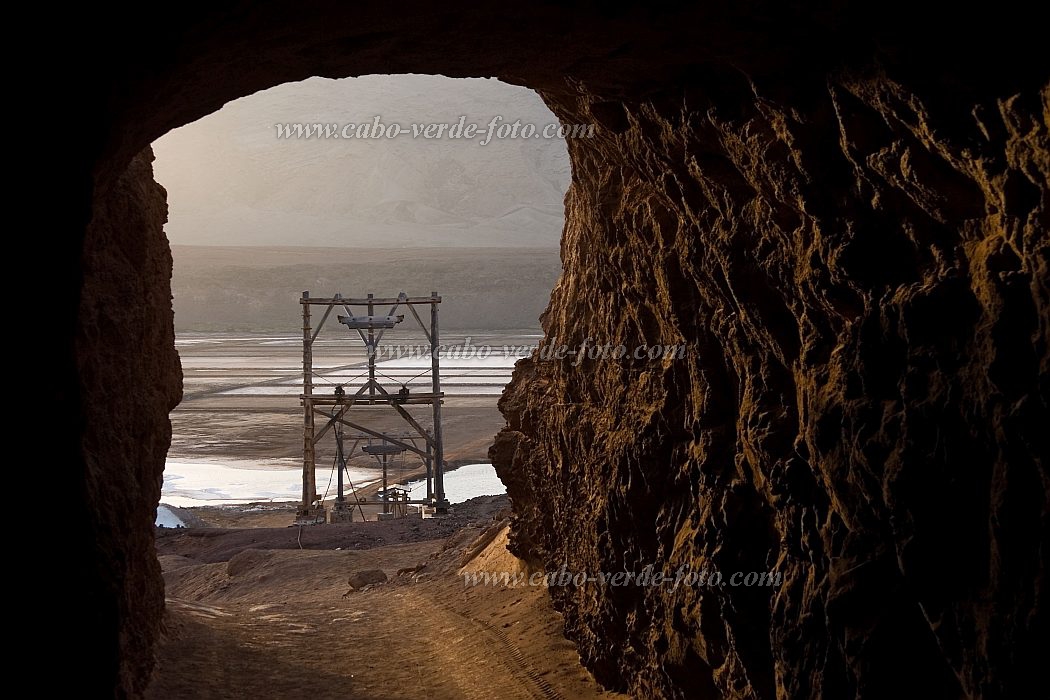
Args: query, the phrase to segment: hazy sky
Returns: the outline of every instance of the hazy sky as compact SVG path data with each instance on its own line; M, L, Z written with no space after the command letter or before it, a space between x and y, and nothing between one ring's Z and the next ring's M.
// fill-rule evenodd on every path
M169 208L168 236L173 244L409 247L414 246L558 246L563 220L563 198L571 175L564 141L554 138L491 138L487 144L476 131L473 139L413 136L411 125L463 123L487 131L494 116L503 117L497 126L517 120L538 130L557 121L533 91L487 79L452 79L435 76L372 76L339 80L317 78L283 85L231 102L216 113L167 134L154 143L156 179L168 190ZM277 124L332 124L330 131L362 136L356 125L373 123L376 116L387 130L382 138L279 138ZM403 131L391 139L389 127L397 124Z

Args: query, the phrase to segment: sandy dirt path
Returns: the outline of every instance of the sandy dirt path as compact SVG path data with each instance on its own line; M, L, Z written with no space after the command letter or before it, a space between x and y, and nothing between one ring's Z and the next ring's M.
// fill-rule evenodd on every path
M425 600L418 591L371 591L360 594L353 605L305 612L287 605L217 606L172 599L168 609L178 637L168 644L164 657L165 669L150 692L153 698L309 697L314 698L492 698L496 687L501 698L549 697L515 663L513 657L499 654L503 643L497 636L461 616Z
M470 526L451 538L385 546L362 551L245 549L223 561L203 563L181 555L163 555L168 598L165 635L158 651L158 668L147 697L153 700L177 698L514 698L570 698L607 697L581 666L574 647L561 634L561 621L542 588L465 587L457 570L484 528ZM378 567L392 577L388 583L347 594L349 572ZM397 577L397 570L423 568Z

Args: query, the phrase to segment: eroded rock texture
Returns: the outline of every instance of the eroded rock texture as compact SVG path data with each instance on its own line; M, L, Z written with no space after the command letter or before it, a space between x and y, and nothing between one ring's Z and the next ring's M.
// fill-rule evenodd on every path
M163 191L153 182L144 150L161 135L256 90L305 77L408 72L497 77L537 89L565 122L597 124L598 136L569 143L574 170L563 249L565 270L544 320L548 335L562 343L683 344L688 357L667 362L524 362L501 405L509 421L492 453L516 506L513 547L534 564L598 573L657 567L782 572L786 581L777 589L557 588L551 591L586 662L605 683L644 696L769 698L1018 697L1047 641L1044 625L1047 527L1048 201L1048 103L1044 24L1035 7L1005 0L975 13L959 5L941 17L919 17L914 3L787 3L767 1L620 6L607 3L518 3L483 10L412 0L389 6L338 0L136 7L84 5L39 22L49 58L65 72L39 111L62 121L45 139L61 151L46 163L47 225L37 263L71 307L47 322L54 357L43 391L70 415L46 442L63 486L61 514L73 524L48 579L64 587L42 606L59 618L47 640L90 671L47 680L85 696L136 696L148 681L164 586L152 550L151 522L180 374L173 346Z
M165 599L156 556L146 556L153 548L153 525L160 494L164 459L171 437L168 413L181 399L181 370L174 344L170 291L171 255L162 227L168 215L164 190L152 180L152 150L144 150L96 206L82 255L83 291L76 319L80 414L88 429L82 432L80 446L84 461L83 486L89 507L83 515L73 510L74 540L84 539L97 581L74 569L65 571L66 580L73 580L79 619L72 623L112 633L100 643L109 647L82 649L85 658L103 657L113 668L88 668L83 680L114 675L123 694L141 694L154 664L150 650L158 633ZM85 630L74 629L77 639Z
M555 587L550 591L585 661L604 682L641 696L773 698L1016 697L1032 679L1043 633L1049 479L1046 456L1050 307L1047 234L1050 86L969 102L916 91L878 70L801 80L792 94L727 70L689 89L631 104L552 99L563 122L599 121L600 138L571 142L574 174L563 246L565 269L543 322L548 337L569 344L685 344L686 359L654 361L522 361L500 405L509 422L491 453L515 505L513 549L539 566L589 572L661 570L782 571L781 587Z

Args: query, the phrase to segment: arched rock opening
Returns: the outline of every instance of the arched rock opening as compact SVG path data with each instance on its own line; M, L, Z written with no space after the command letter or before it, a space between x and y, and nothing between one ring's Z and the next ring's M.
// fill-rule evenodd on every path
M583 571L637 571L647 564L747 572L776 568L785 578L775 589L678 587L556 588L551 592L585 661L604 683L643 694L767 697L885 697L900 687L929 696L1007 697L1034 674L1043 611L1048 479L1045 463L1050 277L1047 249L1049 78L1033 18L997 5L996 15L929 23L892 4L855 12L837 5L809 15L766 2L673 11L520 4L495 14L410 2L393 11L366 4L272 2L126 14L92 7L51 38L70 68L63 100L82 114L54 184L55 226L63 235L48 253L62 293L79 307L55 329L60 362L53 377L62 405L74 407L74 428L54 438L68 491L65 515L85 525L69 536L66 564L75 567L80 593L57 604L70 623L68 638L95 661L96 683L134 696L147 682L164 599L150 534L169 431L166 413L179 400L179 368L172 341L163 191L151 178L147 146L154 138L247 93L293 79L404 72L496 77L537 89L563 122L597 124L597 137L569 143L574 172L563 244L565 270L544 320L547 335L564 343L682 344L686 358L663 362L525 362L501 403L508 422L492 452L515 505L514 548L531 562ZM1010 46L976 53L973 37L1009 36Z

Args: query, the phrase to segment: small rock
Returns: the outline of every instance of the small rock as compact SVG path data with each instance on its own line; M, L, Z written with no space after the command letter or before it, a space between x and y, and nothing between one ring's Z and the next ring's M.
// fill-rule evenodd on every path
M349 576L348 581L350 588L343 597L346 597L349 593L362 590L367 586L384 583L388 580L387 574L379 569L367 569L354 572Z

